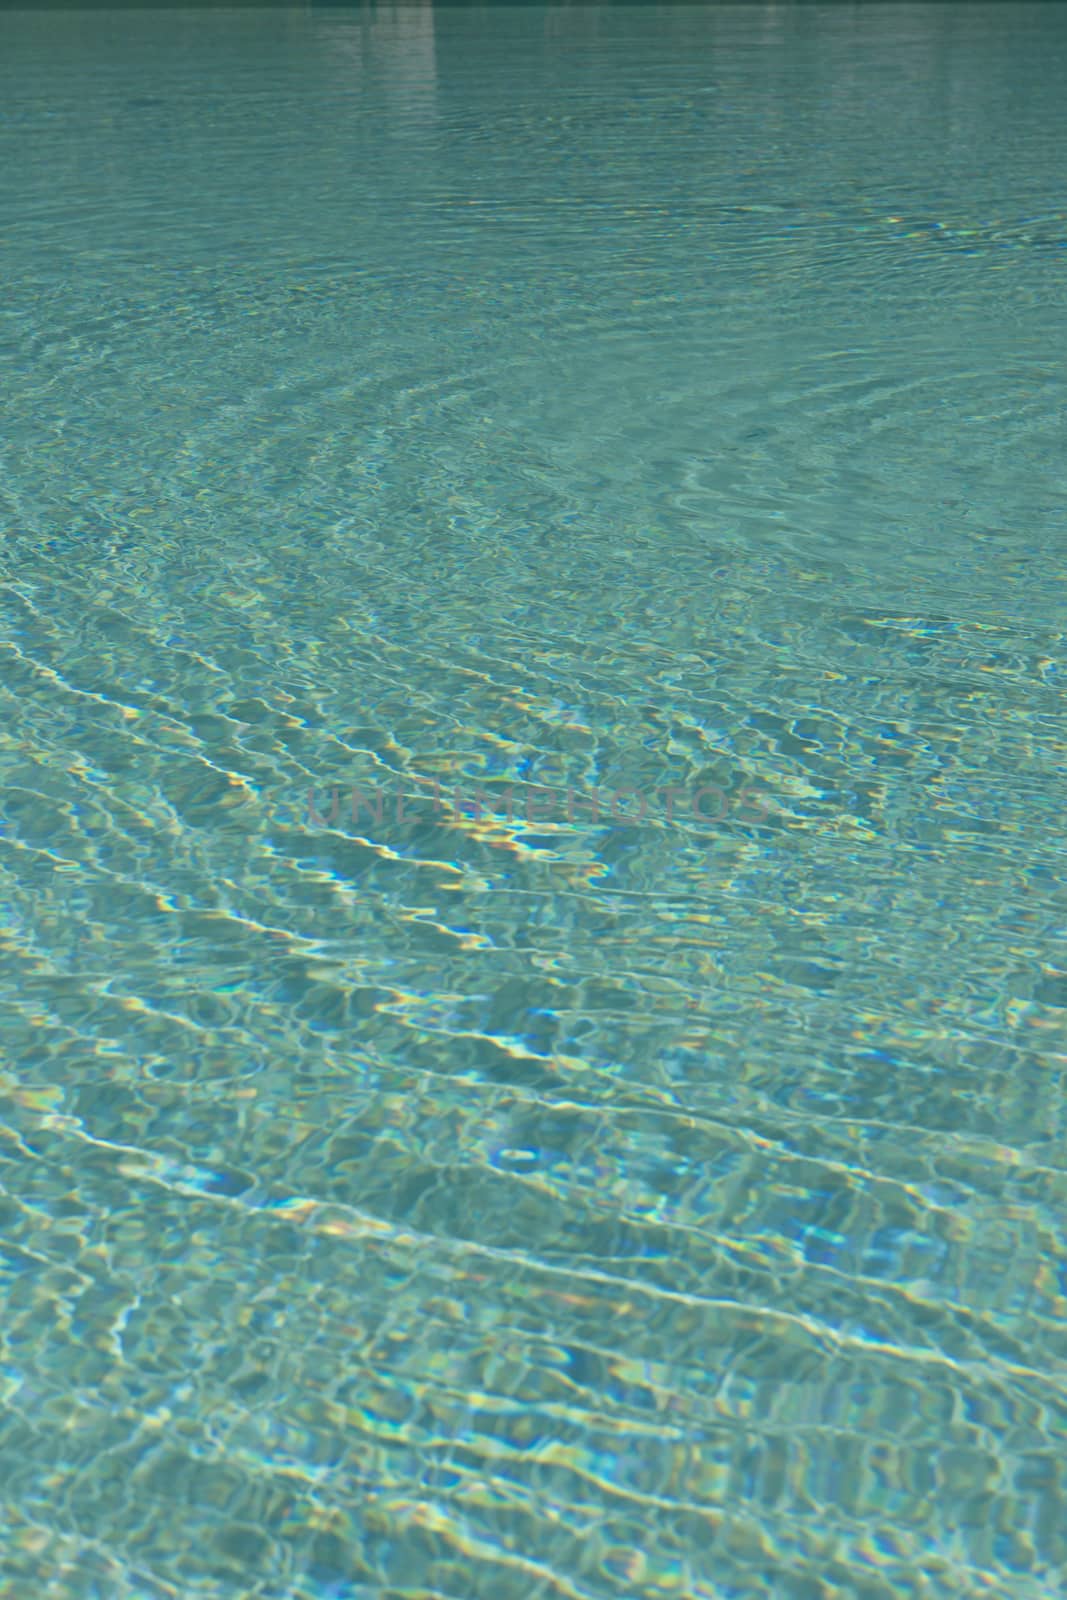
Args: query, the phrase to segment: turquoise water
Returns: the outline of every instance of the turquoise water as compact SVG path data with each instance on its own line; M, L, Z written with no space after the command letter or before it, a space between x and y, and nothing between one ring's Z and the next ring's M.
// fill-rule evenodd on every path
M1067 566L1067 8L1053 5L771 6L4 13L0 20L0 562L3 590L0 857L5 1064L0 1083L0 1595L67 1600L663 1600L998 1600L1067 1594L1067 1162L1063 655Z

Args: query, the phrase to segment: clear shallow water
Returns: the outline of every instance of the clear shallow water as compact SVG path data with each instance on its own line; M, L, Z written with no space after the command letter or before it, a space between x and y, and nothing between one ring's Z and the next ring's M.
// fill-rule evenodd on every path
M1026 5L6 14L0 19L3 719L0 1435L1 1593L21 1597L715 1597L1045 1596L1067 1592L1064 849L1063 844L1067 13Z

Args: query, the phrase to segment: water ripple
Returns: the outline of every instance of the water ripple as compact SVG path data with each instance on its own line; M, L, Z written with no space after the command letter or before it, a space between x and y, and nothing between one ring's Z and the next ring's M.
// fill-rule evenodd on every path
M0 21L5 275L0 503L0 995L8 1060L0 1076L0 1459L5 1503L0 1595L376 1600L643 1597L1046 1598L1067 1562L1061 1470L1067 1280L1062 680L1064 475L1062 21L1054 7L960 8L432 8L123 14L122 30L14 11Z

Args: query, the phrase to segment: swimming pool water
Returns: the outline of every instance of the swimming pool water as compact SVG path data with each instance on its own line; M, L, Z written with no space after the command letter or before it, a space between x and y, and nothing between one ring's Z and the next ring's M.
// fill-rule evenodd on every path
M1067 8L1026 4L17 11L0 15L1 898L4 1065L0 1086L0 1595L68 1600L536 1600L898 1600L1067 1594L1067 1162L1064 780Z

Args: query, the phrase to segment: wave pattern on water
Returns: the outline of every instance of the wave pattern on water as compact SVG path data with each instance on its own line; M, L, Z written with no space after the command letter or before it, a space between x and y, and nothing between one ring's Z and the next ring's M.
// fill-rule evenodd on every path
M1064 856L1065 225L1059 175L1067 30L1056 7L445 9L31 17L1 19L4 421L0 460L0 990L7 1057L0 1079L0 1595L119 1600L523 1600L1048 1598L1067 1564ZM665 791L721 797L717 815L638 804ZM515 814L517 787L542 796L542 815ZM617 813L593 812L590 795L631 797Z

